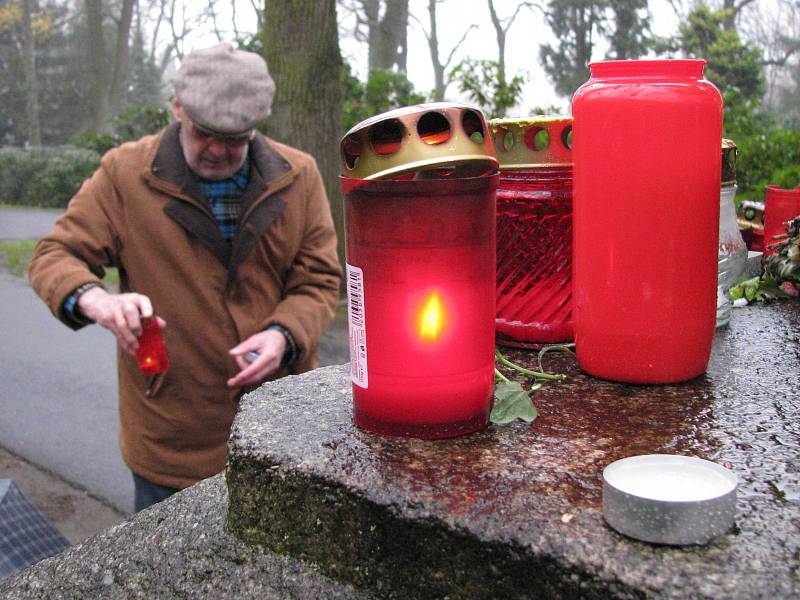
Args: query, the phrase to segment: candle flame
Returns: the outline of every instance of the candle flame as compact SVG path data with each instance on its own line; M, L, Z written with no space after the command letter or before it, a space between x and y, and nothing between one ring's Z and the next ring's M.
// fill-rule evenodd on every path
M422 339L431 340L435 340L440 336L444 318L444 313L438 292L433 292L429 297L421 311L419 323L419 334Z

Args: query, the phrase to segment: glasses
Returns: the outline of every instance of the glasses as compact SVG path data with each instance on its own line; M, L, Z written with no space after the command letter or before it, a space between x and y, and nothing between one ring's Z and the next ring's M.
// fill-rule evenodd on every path
M205 144L209 143L213 140L225 145L227 148L238 149L247 145L255 137L255 129L247 134L236 136L225 137L215 134L204 129L191 122L188 122L188 128L191 135L198 143Z

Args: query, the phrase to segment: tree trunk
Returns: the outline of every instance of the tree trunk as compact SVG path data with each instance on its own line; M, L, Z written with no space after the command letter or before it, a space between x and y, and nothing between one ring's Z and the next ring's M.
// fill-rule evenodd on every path
M408 0L385 0L386 6L383 17L380 19L380 0L361 0L367 18L369 30L368 39L368 63L369 69L381 69L390 70L397 66L399 71L405 72L407 65L407 37L408 15Z
M445 80L445 65L442 64L439 57L439 48L436 9L437 0L429 0L428 7L430 30L428 37L429 50L434 72L434 86L433 95L435 100L443 100L446 87Z
M101 0L85 0L88 37L88 59L91 96L90 95L91 116L90 127L92 131L99 132L111 130L108 120L110 109L107 81L105 74L105 46L103 32Z
M119 114L124 103L126 87L128 77L129 55L129 44L134 5L136 4L136 0L123 0L120 18L117 31L117 39L113 74L110 92L110 116L115 116Z
M723 0L723 9L725 12L725 16L723 22L723 29L726 31L731 31L735 29L735 23L737 14L739 9L736 5L734 0Z
M344 265L343 207L337 179L340 169L338 144L342 133L343 63L339 47L335 0L266 0L264 16L264 54L277 88L273 106L273 114L268 123L269 135L309 153L316 159L324 181L339 239L339 255Z
M498 87L501 88L505 86L506 82L505 53L506 37L507 32L504 28L496 12L494 5L493 0L487 0L492 24L495 30L498 48Z
M434 89L432 93L434 100L442 100L451 81L447 74L447 70L450 65L457 50L465 41L470 32L478 26L472 23L464 32L461 38L450 50L447 58L443 63L440 57L439 51L438 28L436 10L436 5L442 0L428 0L429 30L426 34L432 66L434 71Z
M32 0L23 0L22 7L23 53L23 64L26 89L27 143L32 146L41 146L41 140L38 87L35 59L35 49L34 38L31 24Z

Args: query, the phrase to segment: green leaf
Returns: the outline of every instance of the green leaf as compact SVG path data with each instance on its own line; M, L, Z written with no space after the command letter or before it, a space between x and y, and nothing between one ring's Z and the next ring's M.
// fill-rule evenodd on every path
M760 277L754 277L746 280L740 281L735 285L729 288L728 292L732 300L743 298L746 298L750 303L754 299L758 290Z
M743 283L744 293L744 297L750 302L754 301L759 291L759 278L757 277Z
M744 284L738 284L731 287L728 291L730 296L732 300L736 300L744 297Z
M499 382L495 388L495 403L490 416L491 422L495 424L504 424L509 423L519 418L526 422L530 423L538 417L538 412L529 395L517 381Z

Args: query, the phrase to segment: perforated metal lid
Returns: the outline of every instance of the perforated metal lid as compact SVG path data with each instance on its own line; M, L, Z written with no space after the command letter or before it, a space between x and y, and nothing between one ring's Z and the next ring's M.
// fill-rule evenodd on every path
M738 148L733 140L722 138L722 158L721 181L724 184L731 184L736 182L736 163L738 159Z
M501 170L541 167L559 167L572 165L572 117L567 115L538 115L524 118L514 118L494 119L489 122Z
M412 172L429 172L444 168L452 176L475 176L496 170L499 165L484 114L478 109L464 104L441 102L416 105L394 110L371 117L354 126L342 139L340 144L341 174L350 178L372 179L387 178Z

